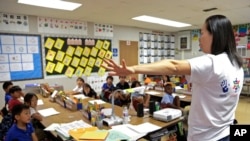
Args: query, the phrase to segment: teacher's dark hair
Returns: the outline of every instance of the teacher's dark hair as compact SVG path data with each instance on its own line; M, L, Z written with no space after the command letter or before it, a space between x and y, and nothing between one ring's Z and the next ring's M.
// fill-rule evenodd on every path
M238 67L242 67L243 63L242 59L236 50L236 45L235 38L233 30L232 25L229 19L226 17L222 15L215 15L208 17L205 22L206 22L206 27L213 37L212 45L211 50L211 54L216 55L226 52L232 64L235 65L234 62L235 60L235 62Z

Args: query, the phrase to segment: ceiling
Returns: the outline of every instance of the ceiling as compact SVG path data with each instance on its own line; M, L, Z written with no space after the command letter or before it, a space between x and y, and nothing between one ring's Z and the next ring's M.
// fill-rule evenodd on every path
M161 31L174 32L192 29L196 29L201 27L205 20L209 15L218 14L222 14L226 16L231 20L232 24L237 24L250 23L250 0L239 0L241 1L233 0L65 0L69 1L81 3L84 4L79 8L73 11L67 11L50 9L31 6L21 4L17 4L17 0L0 0L0 12L3 12L17 14L21 14L48 17L77 20L107 24L120 25L127 26L150 29L156 31ZM177 28L141 22L133 20L130 18L141 15L145 15L154 16L187 23L192 24L192 26L183 28ZM213 8L214 7L218 8L217 10L208 12L203 12L203 9Z

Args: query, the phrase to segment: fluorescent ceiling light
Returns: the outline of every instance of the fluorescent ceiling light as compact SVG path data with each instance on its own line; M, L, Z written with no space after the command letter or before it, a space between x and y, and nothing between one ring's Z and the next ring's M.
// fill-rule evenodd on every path
M81 6L83 4L78 3L68 2L60 0L18 0L18 3L30 5L44 7L48 8L52 8L56 9L65 10L72 11Z
M145 15L141 15L143 16L140 16L132 18L134 20L136 20L146 22L158 24L169 26L176 27L184 27L191 26L191 24L183 23L169 20L155 17Z

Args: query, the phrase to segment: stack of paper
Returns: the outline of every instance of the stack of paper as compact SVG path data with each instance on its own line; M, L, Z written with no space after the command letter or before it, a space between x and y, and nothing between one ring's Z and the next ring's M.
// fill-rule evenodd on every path
M89 140L96 141L101 141L106 140L107 137L109 133L107 130L98 130L98 128L96 127L89 127L87 128L82 128L74 129L69 131L70 136L74 138L74 140L79 141L85 141Z
M59 133L59 135L64 136L62 137L68 138L70 137L69 132L71 130L81 128L87 128L92 127L91 125L87 123L82 120L78 120L80 121L74 121L69 123L61 124L59 125L61 126L55 126L55 131Z

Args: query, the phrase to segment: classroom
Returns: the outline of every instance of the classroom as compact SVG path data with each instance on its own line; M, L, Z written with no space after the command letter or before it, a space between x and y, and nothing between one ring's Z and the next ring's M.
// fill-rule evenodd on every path
M122 101L129 100L127 104L130 109L131 94L138 89L128 89L112 94L114 87L107 97L102 85L107 81L110 72L102 65L105 59L111 59L116 64L121 64L124 58L127 66L138 66L159 61L165 59L190 62L194 58L205 56L208 52L202 47L201 38L204 34L203 25L208 17L215 15L223 15L231 21L236 47L236 52L242 59L241 66L243 70L242 80L238 78L232 83L223 80L220 85L224 93L228 87L234 85L235 92L241 89L240 95L237 100L235 110L235 119L239 124L250 125L249 113L250 75L250 5L249 0L236 1L232 0L192 0L168 1L164 0L148 1L117 0L101 1L67 0L38 0L42 1L48 1L50 7L33 4L24 4L33 0L0 0L0 107L5 107L5 92L2 87L5 81L12 81L13 85L20 86L24 94L32 92L38 95L38 100L42 99L43 103L39 110L52 107L63 115L68 116L68 111L73 117L58 122L66 122L70 123L80 119L82 115L76 105L66 105L56 98L60 92L71 96L80 94L72 91L78 84L78 79L82 78L96 93L94 99L98 98L106 102L104 106L116 111L118 116L122 117L124 102L117 103L117 98ZM113 76L112 82L115 86L122 79L128 82L129 88L136 79L142 86L144 94L143 98L148 100L144 110L150 108L150 102L155 101L161 102L163 98L168 83L164 83L163 72L150 70L148 74L141 72L146 72L146 68L134 67L135 74L129 73L118 76ZM172 129L182 123L184 133L177 133L178 141L195 140L187 137L188 130L187 119L185 114L173 121L160 122L152 117L141 120L138 116L131 117L129 124L150 123L150 128L162 127L153 131L149 131L135 140L164 140L171 141ZM179 107L183 108L182 111L189 113L192 96L192 84L186 80L194 81L196 76L189 77L191 73L193 65L189 65L189 71L180 71L185 75L170 73L168 80L173 89L171 93L179 97ZM49 126L52 121L58 121L57 117L44 117L42 125ZM80 125L86 123L92 124L85 116L84 122L77 123ZM81 104L89 104L89 100L83 99ZM175 23L173 24L159 22L169 20ZM141 21L143 17L152 18L147 21ZM56 1L66 4L59 7ZM210 72L199 77L209 77ZM73 5L76 9L66 9ZM50 135L59 136L54 131ZM130 93L128 97L122 93ZM156 137L160 132L162 136ZM222 135L216 139L222 139ZM197 60L192 62L198 64ZM53 93L55 97L50 98ZM115 99L113 104L111 99Z

